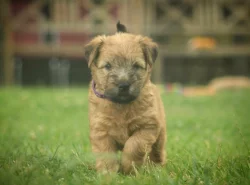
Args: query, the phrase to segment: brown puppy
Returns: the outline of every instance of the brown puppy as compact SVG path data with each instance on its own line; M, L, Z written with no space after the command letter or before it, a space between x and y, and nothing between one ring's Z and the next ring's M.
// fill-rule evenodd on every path
M159 94L156 88L150 81L150 77L152 66L157 56L157 44L147 37L125 33L116 33L115 35L109 36L96 36L90 43L85 46L85 55L88 60L88 64L91 70L92 76L92 80L89 93L89 109L90 131L90 138L92 146L92 151L97 155L96 170L104 172L116 172L119 170L126 174L133 172L133 166L139 166L143 164L148 153L150 161L161 165L165 163L165 151L166 129L164 108ZM115 155L118 150L122 150L122 156L120 163ZM126 30L124 26L118 23L117 27L119 32L121 27L123 31Z

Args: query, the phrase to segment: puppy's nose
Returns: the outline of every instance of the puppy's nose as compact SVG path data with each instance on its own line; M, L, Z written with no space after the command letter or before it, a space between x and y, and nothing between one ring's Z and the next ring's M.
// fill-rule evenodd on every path
M122 83L121 82L118 86L119 90L122 91L127 91L129 88L130 84L126 82Z

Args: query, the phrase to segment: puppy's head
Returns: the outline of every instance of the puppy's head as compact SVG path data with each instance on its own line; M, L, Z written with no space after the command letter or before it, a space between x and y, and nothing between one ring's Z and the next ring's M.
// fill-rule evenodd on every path
M99 90L101 90L104 94L109 99L114 102L123 104L128 103L136 99L139 95L142 89L145 84L149 79L152 66L156 59L157 55L157 44L147 37L143 37L139 35L135 35L126 33L116 33L115 35L109 36L98 36L93 39L90 43L85 46L85 56L88 60L88 65L91 70L93 80L94 80Z

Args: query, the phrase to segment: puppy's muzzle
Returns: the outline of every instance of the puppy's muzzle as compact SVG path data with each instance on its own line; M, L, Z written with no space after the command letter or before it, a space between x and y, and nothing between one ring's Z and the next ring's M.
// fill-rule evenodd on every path
M131 93L131 84L127 81L119 81L113 89L107 92L106 96L108 96L111 101L122 104L126 104L136 99L136 96L133 95L133 93Z
M118 84L119 93L128 93L130 86L131 85L127 82L123 82Z

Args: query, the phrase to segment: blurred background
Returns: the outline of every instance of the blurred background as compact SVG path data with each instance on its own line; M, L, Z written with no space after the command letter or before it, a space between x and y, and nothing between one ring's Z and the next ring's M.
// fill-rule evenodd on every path
M171 83L176 82L184 84L206 84L214 78L224 76L250 76L250 0L121 0L5 0L1 0L0 45L1 50L0 57L0 86L14 84L23 85L67 86L88 84L90 80L90 73L83 55L83 46L98 34L114 34L116 30L116 24L118 20L127 26L129 32L148 36L153 38L159 45L160 50L158 60L155 64L152 79L155 83Z

